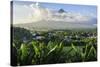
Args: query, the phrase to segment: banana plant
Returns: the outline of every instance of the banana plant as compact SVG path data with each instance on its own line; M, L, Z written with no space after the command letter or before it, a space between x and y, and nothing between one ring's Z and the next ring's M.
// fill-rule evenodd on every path
M89 44L88 44L84 47L83 48L79 48L73 44L72 43L72 47L76 54L77 57L77 54L80 58L79 59L84 62L85 61L89 61L87 60L93 59L91 61L95 60L97 56L96 57L96 53L97 55L96 50L93 45Z
M63 48L63 44L61 42L60 44L55 42L51 42L51 40L47 45L44 43L40 43L32 42L33 47L34 51L35 52L34 57L32 61L33 65L35 63L36 64L40 64L51 63L55 62L54 63L60 62L60 57L61 55L62 57L61 53L63 52L61 52ZM59 61L57 61L58 59Z

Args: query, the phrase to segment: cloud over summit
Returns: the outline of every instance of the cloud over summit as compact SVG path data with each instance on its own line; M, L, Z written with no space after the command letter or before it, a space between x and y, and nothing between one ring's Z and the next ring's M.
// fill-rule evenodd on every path
M97 22L97 19L92 16L88 15L84 15L84 14L78 12L74 12L66 11L65 9L59 8L59 10L51 9L50 9L46 7L40 5L42 4L36 3L32 3L34 4L23 5L19 5L15 4L14 7L14 14L13 12L14 18L13 23L16 24L32 23L34 24L35 23L37 27L38 25L41 26L48 25L48 24L53 26L53 24L57 25L56 24L60 27L62 27L62 26L66 28L67 27L63 25L68 25L69 23L69 26L74 25L80 25L80 27L82 26L86 27L90 26L88 27L96 26ZM64 12L59 12L60 9L64 10L62 11ZM39 24L40 22L40 25Z

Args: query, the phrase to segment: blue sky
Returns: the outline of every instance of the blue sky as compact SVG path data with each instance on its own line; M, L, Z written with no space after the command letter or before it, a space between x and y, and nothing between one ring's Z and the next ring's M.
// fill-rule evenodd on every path
M47 3L43 3L42 5L48 8L59 10L61 8L65 10L65 11L72 12L80 13L84 15L91 15L91 14L95 16L95 18L97 14L97 10L96 6L92 6L84 5L79 5L65 4L57 4L51 3L53 4Z
M68 4L52 3L46 3L40 2L42 3L38 3L31 1L13 1L13 23L26 23L39 21L44 19L46 20L47 18L44 16L46 16L49 18L48 19L58 21L56 20L62 21L62 20L67 22L71 22L72 24L72 22L76 23L76 19L78 22L85 23L95 23L93 22L97 23L97 7L94 5L84 5ZM67 14L67 17L66 18L58 18L57 16L53 18L53 16L49 16L55 13L51 11L53 10L58 11L59 9L63 9L70 14L65 13ZM70 17L68 17L70 15L72 17L74 17L74 19L70 19ZM37 4L41 7L40 8L36 8ZM47 8L50 10L45 9ZM42 11L41 9L42 7Z
M51 9L56 10L58 10L62 8L63 9L68 12L70 12L79 13L84 15L97 17L97 6L93 5L78 5L74 4L76 5L72 4L66 4L52 3L40 3L39 2L40 6ZM20 5L29 5L37 2L25 1L15 1L14 5L15 4Z

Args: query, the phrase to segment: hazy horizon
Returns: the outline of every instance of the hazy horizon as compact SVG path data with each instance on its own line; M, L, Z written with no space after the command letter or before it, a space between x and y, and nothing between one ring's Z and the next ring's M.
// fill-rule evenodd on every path
M13 4L13 24L23 24L27 23L28 24L34 28L52 28L56 29L55 28L59 29L62 28L60 29L71 28L96 28L97 26L97 7L95 6L83 5L79 5L65 4L49 3L41 3L37 2L39 3L34 2L14 1ZM61 9L64 11L61 13L59 13L60 8ZM31 24L33 25L30 25Z

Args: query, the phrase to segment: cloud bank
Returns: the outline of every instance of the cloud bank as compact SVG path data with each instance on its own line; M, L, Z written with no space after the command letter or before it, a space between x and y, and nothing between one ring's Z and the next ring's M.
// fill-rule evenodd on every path
M32 23L36 23L34 24L38 23L37 27L39 25L40 27L42 25L40 21L45 22L43 23L45 27L45 24L48 24L54 26L52 25L54 24L58 24L60 28L60 25L60 24L58 23L62 23L63 25L61 25L61 26L65 27L67 26L63 26L65 25L63 24L67 25L64 23L68 23L71 27L71 25L76 25L77 27L77 24L81 26L79 27L84 26L84 27L87 26L85 27L92 26L90 25L91 23L93 27L94 26L98 25L97 24L97 19L92 16L87 16L80 13L76 13L68 12L64 11L66 12L58 13L60 12L53 10L49 10L51 9L43 7L38 3L34 4L26 5L14 5L14 11L13 9L14 14L13 12L14 19L13 17L14 21L13 19L13 24L17 24ZM46 26L50 27L48 25ZM86 25L87 23L88 25ZM40 25L39 24L40 22Z

